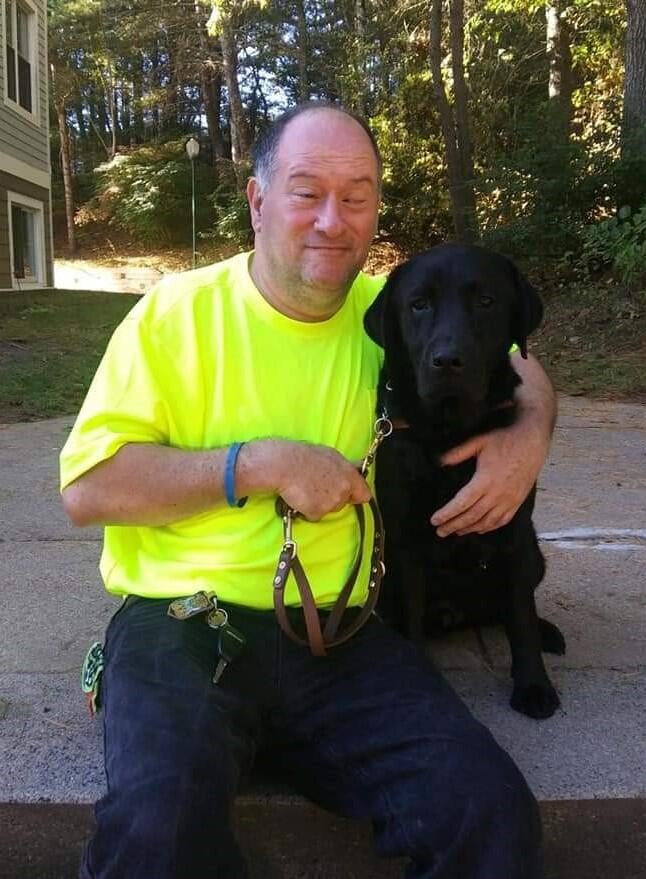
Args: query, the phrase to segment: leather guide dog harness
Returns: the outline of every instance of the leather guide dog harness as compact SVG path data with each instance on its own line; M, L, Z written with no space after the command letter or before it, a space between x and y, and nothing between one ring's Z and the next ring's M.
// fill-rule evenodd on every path
M374 537L370 563L370 574L367 600L357 615L344 630L338 631L362 563L365 532L365 514L363 505L354 505L359 527L359 547L348 578L322 628L321 622L308 579L298 556L297 544L293 537L293 522L298 514L285 503L282 498L278 498L276 508L283 521L284 538L273 582L274 607L279 625L289 638L302 646L309 646L313 656L325 656L327 649L345 642L363 626L375 608L385 570L383 559L384 545L384 533L382 519L376 502L373 497L368 504L374 518ZM289 620L284 601L284 591L290 572L294 575L301 600L307 634L307 638L300 637L294 630ZM385 411L375 424L375 437L361 465L361 474L365 476L373 462L378 446L394 429Z

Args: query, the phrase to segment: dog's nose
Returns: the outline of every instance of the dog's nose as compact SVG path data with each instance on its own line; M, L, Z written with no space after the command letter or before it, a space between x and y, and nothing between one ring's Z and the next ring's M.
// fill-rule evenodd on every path
M436 352L432 358L432 366L436 369L453 372L460 372L464 366L464 362L461 356L455 352Z

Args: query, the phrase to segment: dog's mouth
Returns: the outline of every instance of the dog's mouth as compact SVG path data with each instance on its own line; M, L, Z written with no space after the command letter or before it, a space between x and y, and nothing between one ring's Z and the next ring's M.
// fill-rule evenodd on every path
M456 431L462 431L470 425L476 424L483 414L485 407L485 394L474 392L470 389L461 389L444 388L434 389L419 398L420 414L427 426L433 433L450 434Z
M431 393L421 398L422 409L426 415L432 416L433 420L449 423L456 421L463 423L469 423L480 408L480 404L471 394L461 393L443 392L445 393Z
M418 395L424 409L468 410L479 407L485 399L487 390L484 381L467 381L461 376L451 376L438 379L427 379L418 380Z

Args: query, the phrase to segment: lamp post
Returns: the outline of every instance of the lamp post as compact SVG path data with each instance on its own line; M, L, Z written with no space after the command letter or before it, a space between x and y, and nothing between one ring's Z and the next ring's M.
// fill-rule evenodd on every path
M185 144L186 151L191 163L192 179L192 238L193 258L192 262L194 270L196 266L196 235L195 212L195 160L199 154L200 148L199 142L193 137L190 137Z

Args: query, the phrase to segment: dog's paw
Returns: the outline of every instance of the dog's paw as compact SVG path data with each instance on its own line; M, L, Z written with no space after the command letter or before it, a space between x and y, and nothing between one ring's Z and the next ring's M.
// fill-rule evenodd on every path
M554 624L542 618L539 618L539 629L541 641L541 648L542 652L560 655L564 655L566 651L566 644L565 639L559 628Z
M543 684L515 685L510 700L510 704L513 709L535 719L545 719L551 717L560 705L560 699L555 689L549 684Z

